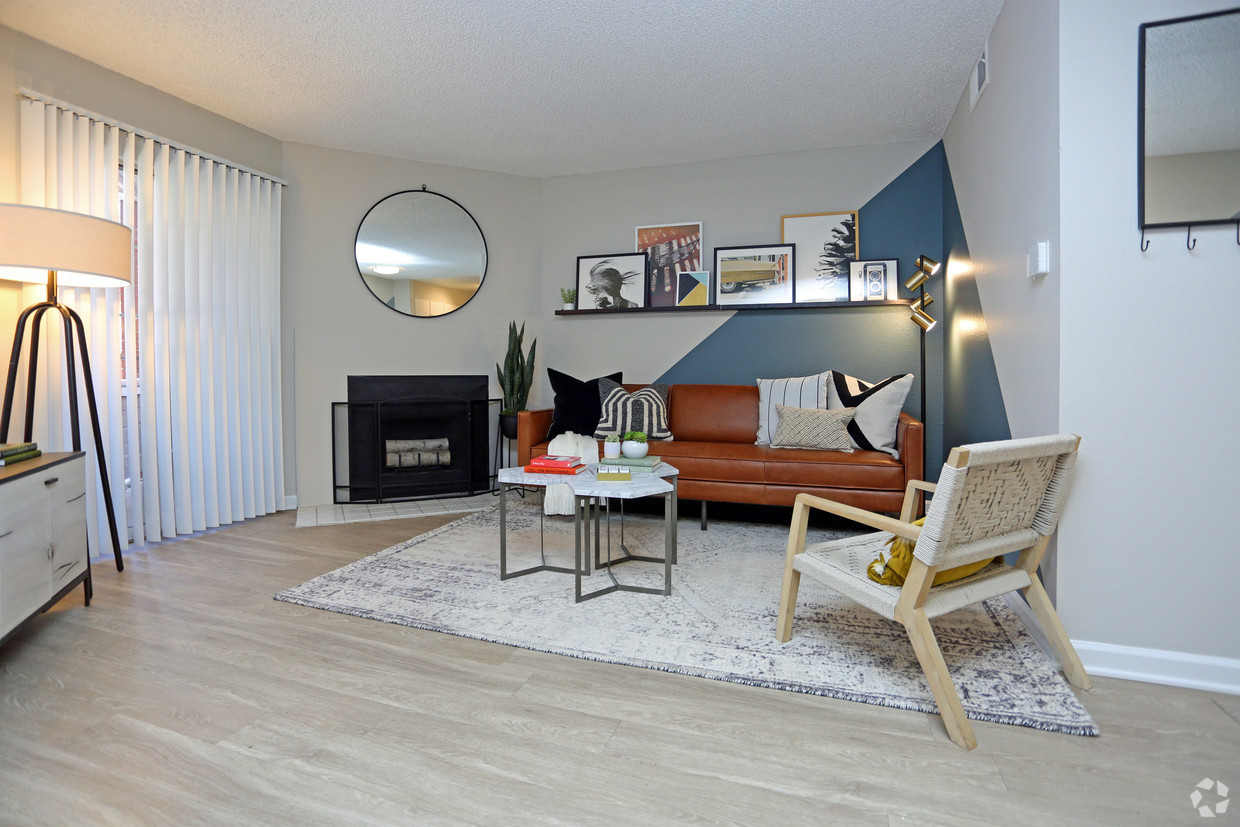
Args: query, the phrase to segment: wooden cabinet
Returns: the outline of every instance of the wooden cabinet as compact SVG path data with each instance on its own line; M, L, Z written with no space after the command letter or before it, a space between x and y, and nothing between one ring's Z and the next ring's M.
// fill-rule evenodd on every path
M46 454L35 459L0 468L0 642L6 639L21 622L55 603L80 583L84 585L86 604L90 601L92 590L86 536L85 481L85 455L81 452Z

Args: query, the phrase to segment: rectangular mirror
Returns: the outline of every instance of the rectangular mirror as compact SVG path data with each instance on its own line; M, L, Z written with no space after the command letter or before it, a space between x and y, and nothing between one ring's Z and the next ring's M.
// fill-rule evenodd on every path
M1138 153L1139 221L1143 228L1240 222L1240 8L1218 12L1149 23L1140 26Z

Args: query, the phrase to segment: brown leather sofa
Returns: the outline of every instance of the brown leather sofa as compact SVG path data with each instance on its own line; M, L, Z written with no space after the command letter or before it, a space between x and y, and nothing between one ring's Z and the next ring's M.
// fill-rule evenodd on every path
M679 469L678 497L703 501L791 506L799 492L811 493L871 511L899 512L908 480L923 480L923 423L902 412L897 427L898 459L877 451L840 452L754 445L759 423L758 385L707 385L681 384L669 386L669 423L673 441L651 441L649 450ZM552 422L552 408L518 413L518 461L525 466L531 457L547 453L547 436ZM631 393L643 385L624 385Z

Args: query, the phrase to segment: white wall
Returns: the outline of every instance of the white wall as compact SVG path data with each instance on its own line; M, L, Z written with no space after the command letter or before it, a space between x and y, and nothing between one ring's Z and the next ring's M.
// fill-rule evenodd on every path
M526 343L537 336L542 349L542 312L553 305L551 291L539 291L540 180L286 143L283 168L289 184L284 196L282 322L286 385L286 430L296 433L296 489L300 506L332 503L330 403L347 400L347 375L483 374L490 377L492 395L499 395L494 366L506 352L508 322L526 323ZM388 309L368 291L357 270L353 252L357 228L368 209L385 196L423 186L457 200L476 218L488 244L489 266L481 289L469 303L451 314L429 318L413 318Z
M1060 5L1061 374L1060 419L1063 429L1084 435L1078 476L1059 534L1059 610L1089 669L1137 676L1150 669L1164 682L1228 683L1240 692L1240 602L1236 598L1240 569L1231 530L1240 442L1233 436L1240 399L1237 364L1240 342L1234 296L1240 264L1235 227L1195 228L1196 250L1186 251L1184 230L1151 231L1149 252L1139 251L1136 146L1138 24L1233 6L1235 0L1107 3L1087 0L1063 0Z
M1059 263L1058 12L1056 4L1031 0L1007 0L989 39L989 84L971 113L967 89L943 138L1000 384L1013 438L1058 432L1059 307L1061 275ZM1051 241L1051 276L1034 280L1026 278L1026 247L1041 239Z
M560 287L574 286L577 256L634 250L635 226L692 221L703 222L703 269L713 269L713 247L781 242L781 215L855 210L863 205L933 146L934 142L916 142L784 154L547 179L544 183L542 227L543 267L539 299L549 343L539 370L546 404L553 398L543 368L548 365L583 379L623 370L626 382L652 382L734 314L727 312L654 313L629 316L554 317Z

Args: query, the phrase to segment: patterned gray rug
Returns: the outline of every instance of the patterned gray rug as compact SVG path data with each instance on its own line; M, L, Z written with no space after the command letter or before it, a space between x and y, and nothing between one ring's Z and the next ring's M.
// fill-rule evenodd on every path
M773 638L787 532L778 526L715 522L703 533L693 521L681 521L672 596L614 593L579 605L573 602L573 576L546 571L502 582L498 578L498 511L493 506L275 595L277 600L399 624L557 654L932 713L938 712L903 628L803 578L792 641L782 645ZM997 599L934 620L935 631L969 718L1080 735L1098 735L1097 726L1005 601ZM509 569L537 565L539 558L539 514L536 506L516 499L508 510ZM662 519L630 514L625 525L626 542L635 553L662 556ZM572 566L571 518L547 517L545 545L548 563ZM631 561L615 568L620 583L661 586L662 566ZM811 529L811 543L832 538L826 530ZM594 575L590 588L607 585L606 575Z

